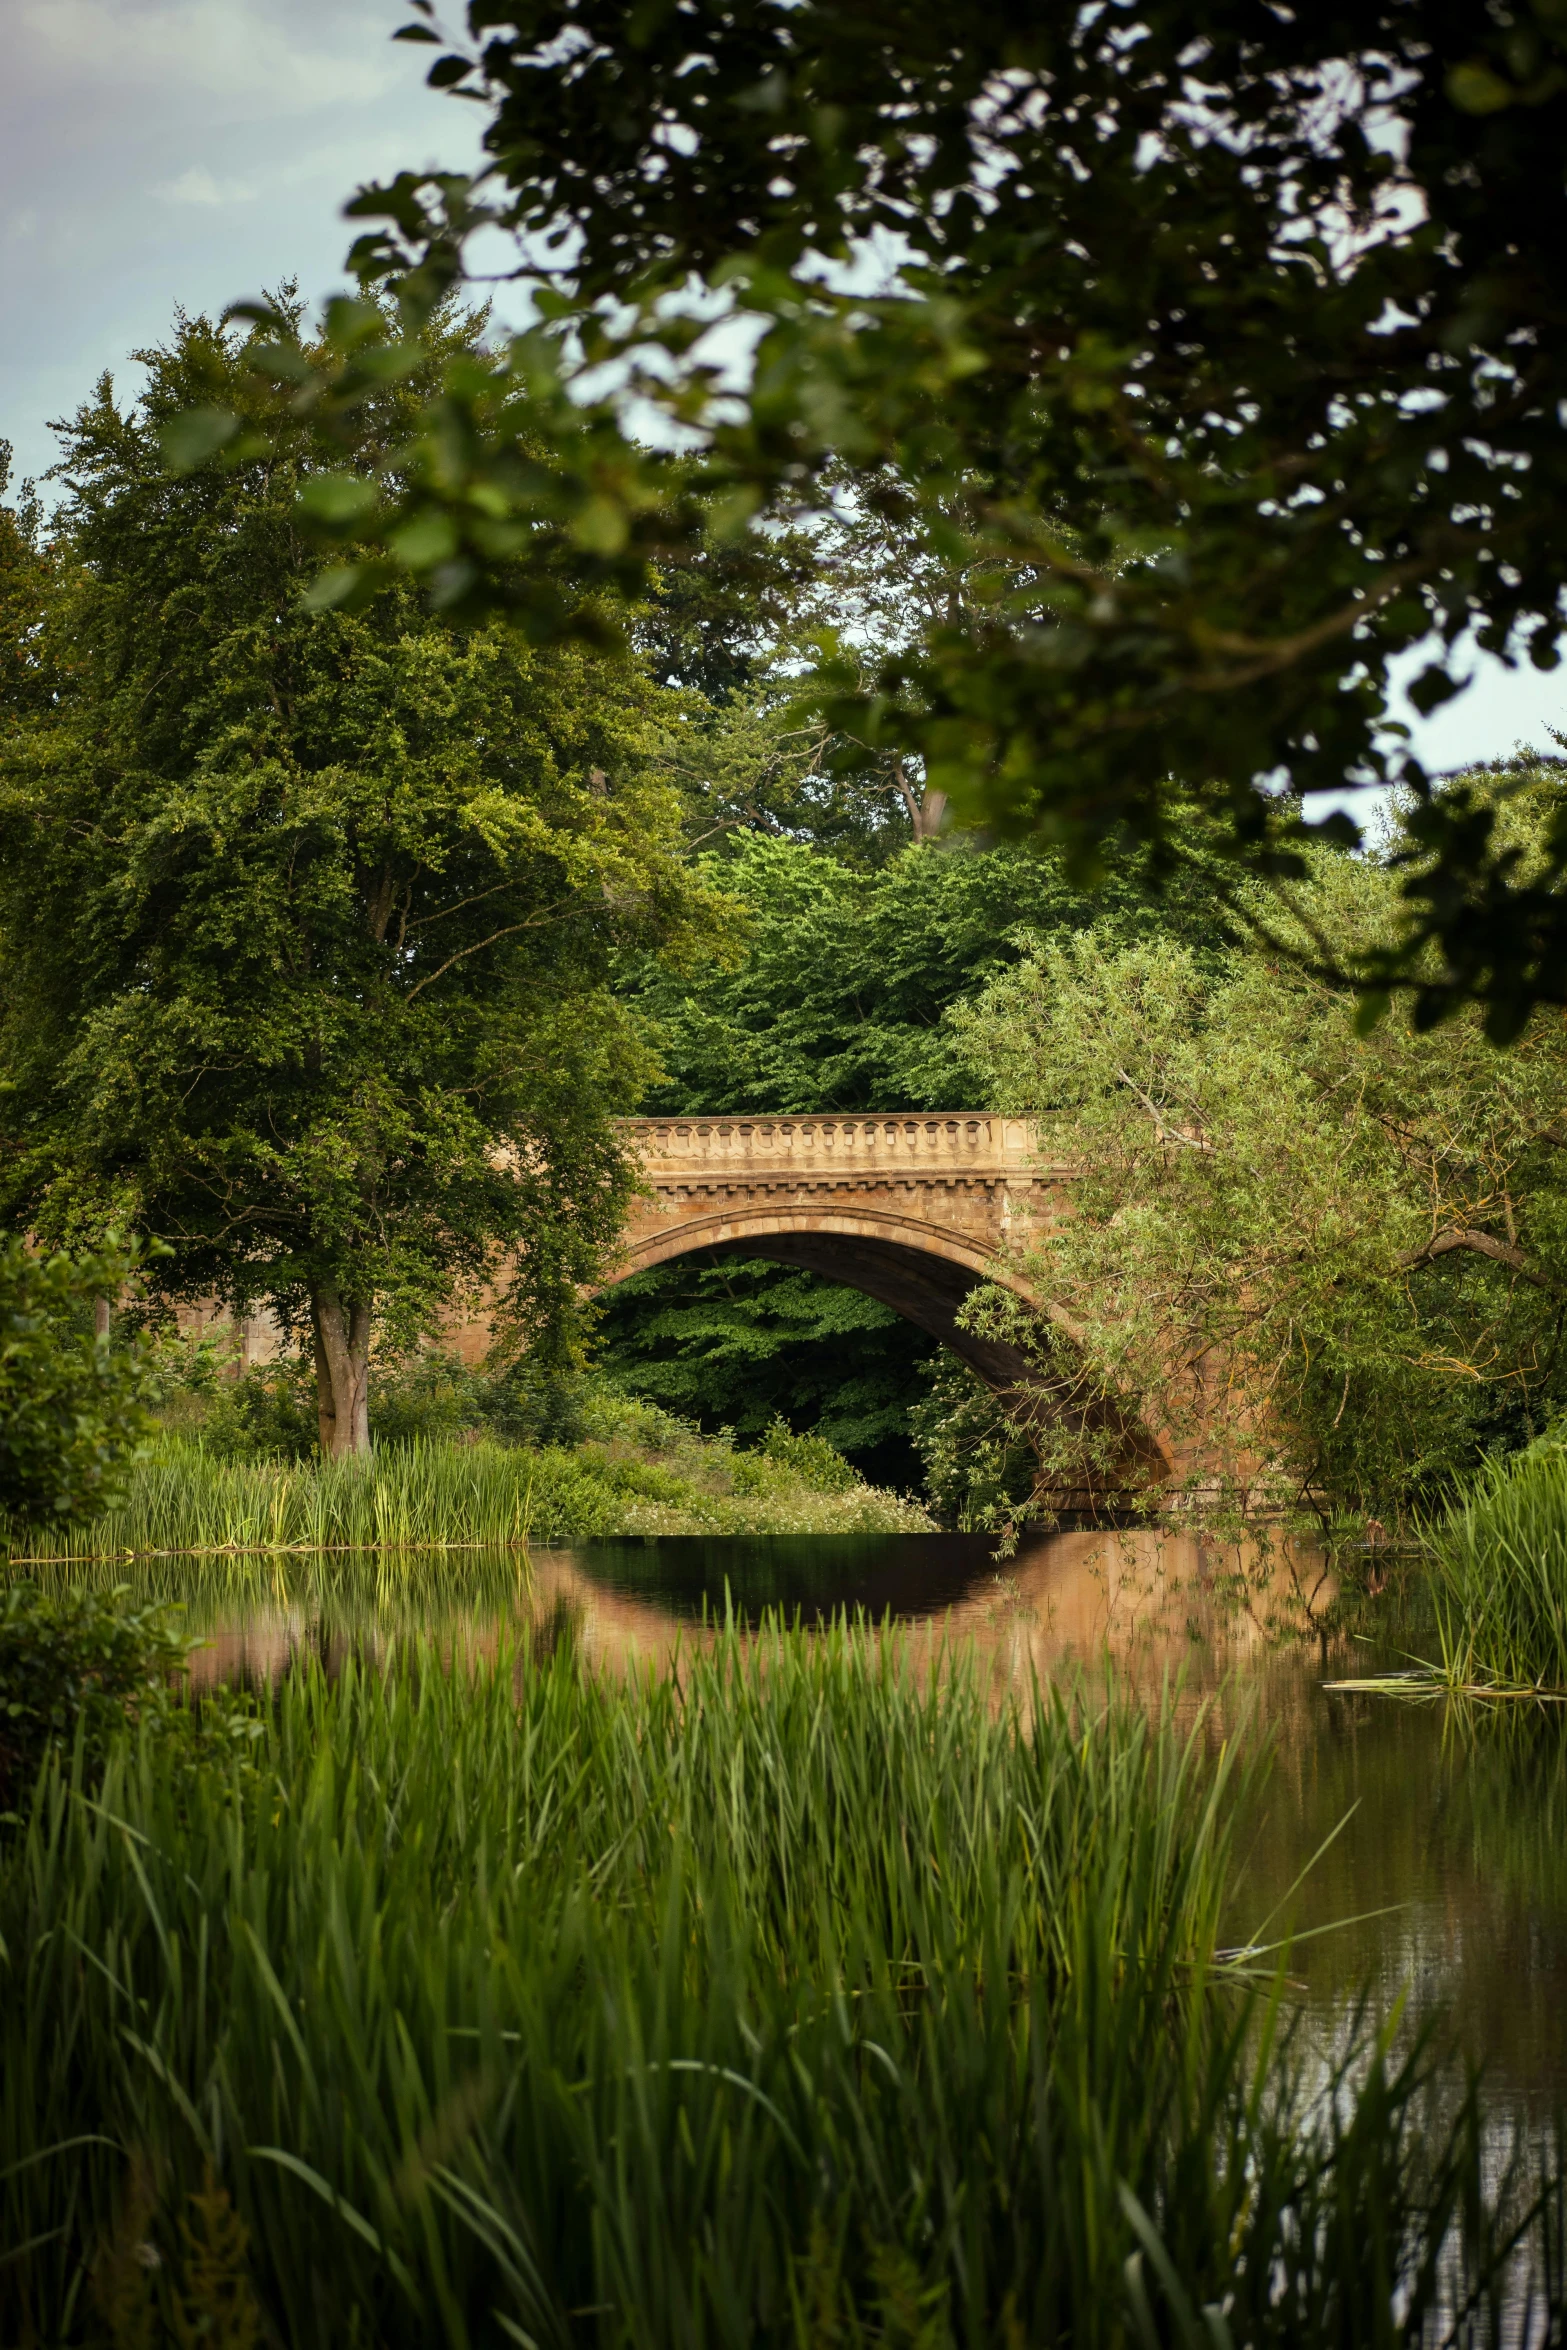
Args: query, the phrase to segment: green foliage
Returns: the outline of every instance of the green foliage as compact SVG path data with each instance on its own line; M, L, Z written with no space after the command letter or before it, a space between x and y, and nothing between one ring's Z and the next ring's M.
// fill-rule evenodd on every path
M135 1468L120 1505L89 1527L18 1538L17 1555L84 1558L185 1551L316 1550L435 1551L586 1540L615 1534L925 1531L930 1522L916 1504L870 1487L822 1439L775 1436L760 1448L740 1451L727 1437L706 1438L653 1405L592 1389L571 1401L585 1435L575 1446L503 1442L475 1427L460 1441L416 1435L409 1442L380 1444L365 1457L290 1459L208 1451L201 1442L167 1441L158 1455Z
M173 1630L162 1605L129 1605L129 1591L43 1593L27 1582L10 1582L0 1589L0 1816L19 1813L48 1751L78 1743L89 1767L97 1767L113 1730L159 1711L167 1704L170 1681L184 1671L189 1643Z
M1039 1467L1026 1425L959 1357L941 1350L928 1366L928 1385L908 1413L910 1438L922 1466L924 1490L934 1514L944 1523L966 1532L1018 1526L1030 1514Z
M147 1741L123 1735L92 1807L54 1777L0 1867L0 1963L10 1995L0 2011L0 2331L62 2340L80 2276L117 2225L127 2143L142 2149L155 2199L141 2233L173 2270L190 2194L224 2188L249 2237L249 2277L269 2331L296 2346L578 2339L669 2346L728 2339L800 2350L828 2339L1125 2343L1191 2304L1223 2303L1237 2342L1418 2342L1444 2296L1476 2288L1479 2338L1502 2233L1472 2094L1444 2125L1423 2097L1431 2064L1364 2047L1330 2066L1293 2048L1281 2012L1216 1950L1232 1876L1229 1836L1248 1773L1225 1746L1080 1687L1003 1701L959 1658L932 1674L841 1630L823 1639L721 1640L666 1679L591 1680L568 1651L545 1663L290 1676L265 1719L254 1773L208 1767L172 1787Z
M929 785L925 760L833 723L813 703L810 683L828 645L836 662L850 662L863 684L916 651L923 632L986 595L986 567L968 562L950 539L938 547L924 525L918 493L889 468L868 479L834 465L818 486L825 502L806 529L753 531L739 538L712 535L661 576L651 619L656 669L702 685L710 708L689 713L680 764L692 798L698 840L739 828L810 840L851 865L877 866L912 841L931 841L944 830L947 794ZM669 631L675 616L700 626L699 646ZM712 657L719 641L728 648L727 665Z
M1567 1451L1557 1437L1547 1436L1514 1458L1490 1463L1427 1536L1444 1678L1461 1687L1567 1692Z
M435 1345L378 1362L370 1409L370 1431L377 1444L438 1444L480 1435L504 1443L569 1447L581 1441L587 1426L588 1385L583 1373L526 1356L497 1370L476 1366ZM157 1388L160 1426L175 1438L196 1440L205 1454L216 1460L309 1460L318 1450L314 1375L302 1356L286 1352L270 1362L242 1366L223 1337L208 1334L194 1345L166 1341L160 1350Z
M689 688L717 709L768 677L800 629L803 605L813 603L821 572L819 553L809 533L786 531L737 539L709 537L661 569L648 610L638 621L636 634L654 675L663 683Z
M496 1372L467 1365L460 1357L433 1349L421 1352L390 1368L381 1378L372 1410L372 1431L378 1442L397 1444L485 1435L501 1442L535 1446L571 1447L582 1441L588 1427L588 1385L580 1371L556 1369L526 1357Z
M619 1283L603 1298L596 1352L613 1379L710 1431L729 1427L742 1439L756 1439L780 1420L819 1437L884 1482L908 1483L914 1472L906 1441L906 1411L936 1344L888 1308L861 1292L760 1260L694 1253Z
M0 1243L0 1511L13 1522L85 1520L112 1506L122 1493L131 1462L152 1428L150 1370L140 1351L94 1336L94 1301L115 1295L136 1262L134 1252L113 1249L97 1254L37 1254L16 1237Z
M45 647L42 622L50 591L52 563L36 489L31 482L23 484L18 505L4 503L11 477L12 444L0 439L0 714L31 713L46 708L63 681Z
M1039 935L1095 929L1107 942L1172 932L1208 954L1223 937L1210 869L1193 859L1170 906L1160 906L1142 860L1127 856L1094 896L1069 886L1057 859L1016 849L979 850L964 844L906 849L877 871L858 871L795 842L749 837L703 863L706 879L740 901L748 916L747 952L736 968L675 975L652 963L630 973L633 999L656 1021L667 1075L646 1097L653 1113L720 1114L736 1111L958 1109L974 1107L972 1075L952 1043L951 1009L1020 957L1019 929Z
M504 1313L517 1328L556 1326L619 1226L627 1188L612 1113L633 1104L646 1057L608 987L614 955L681 935L694 905L681 865L680 801L659 770L659 696L636 665L606 663L577 646L542 653L501 625L459 636L431 620L406 587L361 617L304 605L316 558L293 524L293 500L324 487L306 425L227 468L169 477L162 433L196 397L244 400L256 344L182 318L167 346L141 354L149 388L122 409L107 378L63 430L65 483L39 637L67 680L44 707L15 710L0 760L0 923L6 943L0 1043L11 1084L3 1110L9 1209L50 1240L98 1230L110 1216L168 1239L147 1283L163 1299L218 1293L239 1311L263 1301L316 1339L324 1442L365 1443L367 1352L378 1324L405 1343L455 1294L508 1269ZM416 375L365 403L343 457L372 470L409 421ZM423 365L475 348L476 321L436 329Z
M165 1319L158 1320L149 1334L158 1425L164 1437L197 1439L210 1458L236 1460L258 1458L303 1460L317 1452L319 1429L315 1376L300 1355L285 1353L268 1363L244 1364L233 1329L219 1324L190 1339Z
M1271 790L1281 773L1299 794L1404 772L1422 795L1420 847L1391 940L1355 969L1364 983L1417 986L1429 1014L1475 994L1510 1036L1533 998L1562 1002L1563 833L1539 887L1513 871L1486 807L1464 790L1433 789L1386 716L1393 663L1430 643L1413 698L1428 710L1458 690L1465 641L1556 665L1567 444L1562 351L1542 327L1562 298L1567 34L1554 6L1495 12L1472 0L1404 0L1283 12L1227 0L1201 17L1167 0L1140 9L1130 44L1120 11L997 7L955 39L944 6L748 8L719 17L585 0L562 40L555 11L470 4L471 45L442 55L430 78L488 114L484 177L405 172L350 207L374 223L351 255L364 284L393 283L413 315L460 277L470 235L513 234L519 274L539 280L541 324L468 398L463 470L386 502L392 544L410 500L463 538L469 601L485 609L487 551L469 516L503 512L523 528L548 500L510 454L525 416L552 414L562 377L613 361L705 447L706 478L682 462L680 493L701 479L728 535L831 501L840 468L911 491L935 554L984 582L868 675L855 647L823 660L815 685L823 723L876 758L911 756L968 817L1062 841L1084 871L1120 822L1152 838L1179 828L1178 795L1201 793L1237 851L1271 874L1299 813ZM552 511L588 495L578 446L597 432L599 511L584 538L623 553L690 524L643 451L608 457L616 412L602 397L561 458ZM743 318L754 365L740 388L704 331L720 304ZM316 393L330 407L361 390L352 354Z
M1352 998L1263 944L1206 967L1181 944L1157 940L1103 955L1091 941L1050 941L953 1022L974 1058L976 1092L1040 1119L1044 1150L1078 1162L1071 1215L1027 1244L1031 1276L1083 1334L1088 1362L1117 1406L1206 1455L1195 1476L1211 1502L1391 1514L1426 1507L1491 1450L1527 1442L1562 1405L1560 1311L1567 1289L1567 1176L1559 1124L1567 1070L1559 1025L1541 1022L1505 1057L1494 1052L1472 1012L1431 1033L1396 1015L1365 1034ZM1374 947L1396 920L1397 879L1380 865L1323 853L1297 899L1296 946L1314 937Z
M251 1365L231 1378L215 1382L195 1422L203 1449L217 1459L278 1459L302 1462L318 1452L318 1414L314 1380L302 1362L294 1358L275 1365Z
M828 1494L852 1491L858 1480L852 1467L819 1431L803 1434L796 1433L780 1417L770 1425L761 1448L764 1457L797 1476L811 1489Z

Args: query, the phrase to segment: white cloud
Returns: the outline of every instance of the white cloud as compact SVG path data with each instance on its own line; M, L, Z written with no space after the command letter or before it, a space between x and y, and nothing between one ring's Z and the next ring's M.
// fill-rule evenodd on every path
M105 366L122 369L127 351L159 341L176 305L217 316L232 299L296 278L309 301L340 285L350 235L340 207L359 182L439 159L453 169L473 166L483 114L430 92L422 79L429 53L391 45L388 35L411 14L409 0L0 0L0 294L11 331L0 345L0 431L17 445L17 476L46 469L57 453L44 419L71 412Z
M175 180L155 186L152 193L168 202L207 207L254 200L258 190L250 184L237 181L219 181L203 166L192 166Z
M166 102L180 92L216 99L227 119L250 119L372 103L407 75L406 65L386 39L396 19L386 7L358 5L307 11L267 0L88 0L25 0L13 22L41 64L51 53L83 81L110 85L118 93L131 86L153 87ZM330 19L323 39L321 17Z

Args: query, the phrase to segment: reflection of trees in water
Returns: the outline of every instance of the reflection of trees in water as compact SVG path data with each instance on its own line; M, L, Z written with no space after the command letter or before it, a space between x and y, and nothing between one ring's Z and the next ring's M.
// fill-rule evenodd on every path
M1465 1822L1476 1869L1498 1888L1522 1903L1567 1915L1567 1710L1558 1705L1485 1705L1455 1699L1443 1708L1443 1763L1452 1785L1456 1817Z
M177 1604L190 1631L205 1642L193 1662L198 1683L270 1677L307 1649L332 1674L352 1655L373 1663L386 1649L430 1639L439 1648L471 1642L483 1626L539 1636L534 1619L564 1606L579 1615L590 1653L608 1662L633 1645L645 1658L724 1619L727 1607L754 1624L769 1612L809 1624L839 1609L976 1643L1005 1677L1111 1655L1128 1668L1181 1669L1209 1688L1240 1652L1258 1651L1292 1604L1291 1573L1273 1553L1160 1532L1099 1530L1050 1536L999 1562L984 1535L692 1538L601 1543L587 1550L450 1554L278 1553L82 1563L72 1575L113 1584L132 1576L139 1596Z
M1188 1722L1206 1704L1205 1741L1268 1736L1272 1771L1242 1828L1245 1865L1228 1934L1243 1941L1278 1903L1299 1930L1357 1921L1298 1944L1289 1966L1307 1988L1316 2027L1338 2028L1365 1987L1381 2013L1407 1986L1406 2032L1449 2012L1469 2050L1495 2063L1499 2108L1567 2101L1567 2034L1559 1988L1567 1972L1567 1708L1464 1708L1322 1692L1354 1653L1340 1642L1328 1667L1318 1642L1273 1641L1259 1553L1242 1559L1245 1604L1235 1604L1233 1550L1172 1534L1089 1532L1051 1536L998 1566L984 1544L884 1541L609 1546L597 1553L538 1552L529 1579L516 1552L435 1558L330 1557L103 1563L104 1579L183 1603L190 1631L210 1642L193 1660L196 1685L274 1679L307 1651L335 1672L350 1655L368 1666L427 1641L444 1663L575 1642L595 1670L663 1669L676 1650L705 1642L722 1610L725 1573L751 1606L799 1606L806 1619L852 1586L878 1615L902 1595L911 1612L895 1636L974 1646L998 1695L1074 1665L1097 1670L1108 1653L1123 1686L1152 1698L1173 1678ZM1420 1650L1424 1627L1388 1617L1368 1662ZM908 1571L925 1558L925 1589L912 1589ZM1293 1898L1289 1888L1325 1844ZM717 1599L703 1628L702 1592Z
M1282 1898L1312 1852L1331 1836L1288 1909L1294 1926L1314 1936L1298 1945L1291 1963L1320 2011L1340 2016L1366 1987L1382 2011L1404 1993L1406 2035L1434 2017L1495 2073L1499 2098L1545 2114L1567 2099L1567 2023L1560 1994L1567 1954L1567 1727L1560 1708L1517 1712L1370 1696L1324 1697L1308 1661L1276 1658L1250 1680L1258 1715L1273 1735L1275 1765L1242 1844L1248 1862L1239 1892L1238 1921Z

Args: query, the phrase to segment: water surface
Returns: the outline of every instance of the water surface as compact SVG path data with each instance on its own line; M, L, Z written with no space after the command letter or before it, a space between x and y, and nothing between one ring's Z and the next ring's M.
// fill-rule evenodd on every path
M906 1642L968 1646L998 1690L1113 1655L1120 1678L1150 1695L1175 1676L1188 1713L1208 1706L1211 1737L1270 1734L1275 1756L1264 1794L1238 1827L1247 1861L1234 1922L1236 1938L1301 1928L1290 1968L1314 2014L1330 2029L1365 1989L1384 2015L1402 2000L1406 2029L1438 2017L1489 2075L1495 2110L1533 2121L1567 2101L1567 1709L1493 1711L1325 1692L1324 1682L1418 1647L1420 1630L1392 1612L1370 1622L1371 1646L1279 1632L1307 1622L1329 1593L1318 1562L1302 1558L1264 1576L1257 1560L1214 1545L1145 1535L1062 1534L1039 1541L999 1568L986 1538L943 1535L613 1541L535 1554L530 1567L518 1553L166 1560L112 1568L112 1577L181 1600L205 1644L194 1661L198 1682L271 1678L307 1651L335 1670L350 1654L375 1660L409 1637L429 1637L454 1653L492 1650L524 1625L570 1619L588 1659L600 1670L664 1670L679 1647L706 1640L728 1611L753 1622L767 1609L810 1624L836 1609L863 1610Z

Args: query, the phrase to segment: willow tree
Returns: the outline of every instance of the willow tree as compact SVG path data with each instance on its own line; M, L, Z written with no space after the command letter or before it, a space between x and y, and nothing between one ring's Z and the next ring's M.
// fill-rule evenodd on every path
M1567 1414L1567 1040L1560 1015L1541 1013L1507 1054L1495 1051L1472 1007L1431 1032L1398 1013L1361 1035L1353 996L1255 943L1202 958L1171 936L1120 943L1093 936L1044 939L953 1023L991 1100L1039 1119L1043 1153L1074 1160L1073 1213L1029 1243L1035 1284L1065 1307L1103 1388L1203 1453L1231 1498L1250 1503L1298 1500L1389 1515L1420 1507L1488 1453L1524 1444ZM1297 913L1343 952L1375 947L1397 920L1396 878L1383 863L1321 852ZM1473 781L1525 881L1545 863L1567 796L1556 768L1522 766Z
M134 1227L166 1245L145 1276L163 1299L218 1293L238 1312L266 1304L314 1347L323 1449L340 1454L366 1446L370 1344L378 1327L408 1337L462 1290L500 1282L502 1315L516 1331L553 1326L617 1229L629 1183L612 1122L639 1085L642 1048L605 984L616 952L678 940L694 906L678 862L678 800L658 776L656 691L633 662L601 658L578 636L541 652L507 624L455 634L395 585L364 613L311 611L305 596L320 561L294 519L314 480L303 428L180 479L166 472L160 434L168 419L204 399L245 403L246 359L237 337L182 318L167 345L141 354L148 388L123 405L108 378L61 429L63 498L46 562L18 563L17 625L29 635L28 689L8 696L0 773L4 1204L47 1239ZM383 465L422 382L416 370L364 403L353 424L348 466ZM474 339L470 326L445 335L443 359Z

